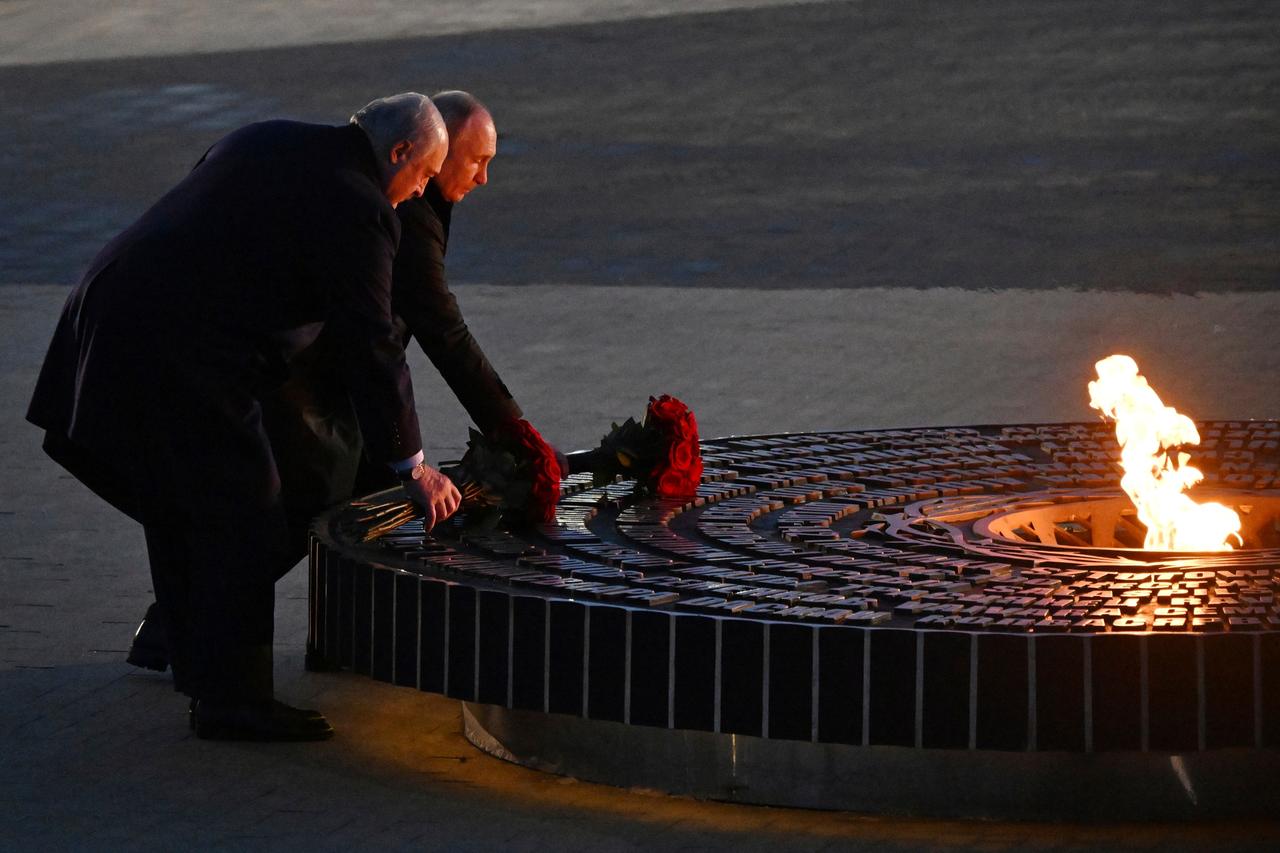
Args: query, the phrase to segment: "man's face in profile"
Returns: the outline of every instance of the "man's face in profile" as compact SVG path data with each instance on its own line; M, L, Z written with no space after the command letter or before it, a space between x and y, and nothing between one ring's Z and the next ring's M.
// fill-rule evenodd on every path
M445 200L456 203L474 188L487 183L487 166L496 154L496 130L490 114L483 110L476 110L457 130L451 137L448 154L438 174L434 179L435 186Z
M385 167L385 194L393 206L397 206L402 202L422 195L428 182L439 173L446 158L447 138L443 133L428 132L415 141L404 141L393 147L389 156L389 162Z

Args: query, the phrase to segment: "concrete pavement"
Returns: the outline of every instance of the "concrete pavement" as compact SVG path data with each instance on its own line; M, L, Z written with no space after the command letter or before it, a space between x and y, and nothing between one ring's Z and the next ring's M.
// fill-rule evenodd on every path
M1206 10L1189 0L1140 7L1100 2L1019 4L989 0L969 4L826 2L393 39L357 28L350 42L0 66L0 283L72 283L98 248L179 178L214 140L242 123L281 116L340 124L359 106L384 92L464 87L482 94L499 123L500 141L489 188L461 205L450 255L454 281L496 284L552 283L772 288L937 287L1125 290L1152 294L1269 290L1280 283L1275 200L1280 189L1280 118L1272 95L1280 89L1280 15L1274 6L1229 0ZM166 17L217 39L243 32L240 15L204 13ZM87 38L90 48L122 36Z

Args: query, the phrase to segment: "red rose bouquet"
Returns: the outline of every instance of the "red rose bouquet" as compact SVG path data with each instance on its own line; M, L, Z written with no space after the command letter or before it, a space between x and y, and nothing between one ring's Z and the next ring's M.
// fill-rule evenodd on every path
M559 499L561 468L555 452L527 420L514 419L503 422L489 438L471 429L467 450L460 462L440 470L455 483L462 495L462 510L495 522L499 512L512 522L547 523L554 521L556 505Z
M597 449L582 455L581 470L591 470L595 485L605 485L619 475L635 480L639 488L663 498L690 497L696 492L703 470L696 419L689 407L677 398L664 394L657 398L650 398L643 420L638 423L631 417L623 425L614 424Z
M495 525L501 515L510 523L549 523L555 521L555 510L560 494L561 463L554 450L528 421L511 419L500 424L489 438L472 428L467 450L460 462L439 469L454 482L463 497L460 510L468 512L468 520L487 526ZM377 523L366 532L363 541L370 542L392 532L410 520L421 517L421 511L409 501L388 506L376 516Z

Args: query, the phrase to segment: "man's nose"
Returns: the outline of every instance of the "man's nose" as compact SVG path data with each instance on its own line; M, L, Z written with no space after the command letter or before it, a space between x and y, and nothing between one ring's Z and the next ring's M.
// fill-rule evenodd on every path
M475 179L475 183L480 186L487 184L487 165L483 165L478 169Z

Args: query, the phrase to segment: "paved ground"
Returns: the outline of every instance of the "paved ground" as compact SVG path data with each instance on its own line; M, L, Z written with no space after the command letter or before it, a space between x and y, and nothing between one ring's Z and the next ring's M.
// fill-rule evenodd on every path
M1093 361L1116 350L1133 353L1168 401L1196 416L1280 418L1278 281L1280 20L1267 4L920 3L706 3L703 14L673 14L677 5L575 0L442 4L438 22L409 0L382 0L364 17L326 0L193 4L127 0L106 13L63 2L0 4L0 849L108 848L765 849L1276 849L1277 825L1076 827L908 821L713 804L611 789L526 772L481 755L462 740L453 703L355 677L302 673L305 585L298 571L278 587L277 680L284 697L325 709L340 731L332 743L301 747L206 744L187 736L181 703L161 677L135 673L122 661L131 631L150 596L140 533L45 460L21 415L66 287L101 243L133 218L220 134L240 123L281 114L335 122L368 98L400 88L471 87L492 103L504 134L491 185L459 208L450 263L467 317L533 420L563 448L590 446L611 420L638 413L647 394L670 390L694 404L706 435L845 427L1087 419L1084 385ZM458 453L465 419L418 352L412 359L431 458Z
M374 95L405 88L471 87L491 104L503 135L490 189L460 221L453 259L459 280L499 284L560 283L688 286L1058 288L1178 292L1271 289L1280 281L1275 200L1280 183L1279 6L1224 0L1207 16L1202 4L1185 0L1141 7L1102 2L989 3L817 3L562 26L253 50L0 67L0 283L73 282L96 249L180 176L212 141L243 122L283 115L338 123Z

